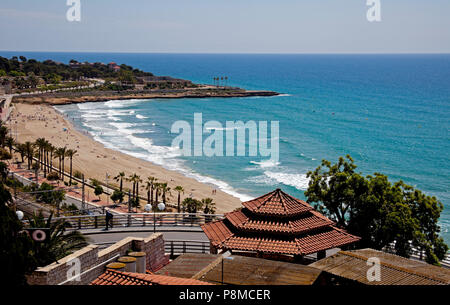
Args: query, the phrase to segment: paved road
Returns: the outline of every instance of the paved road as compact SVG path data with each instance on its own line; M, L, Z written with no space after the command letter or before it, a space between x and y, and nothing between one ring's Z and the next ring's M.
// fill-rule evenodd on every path
M89 237L89 242L94 244L111 243L111 244L129 236L138 237L146 237L154 233L154 229L152 225L145 227L117 227L113 228L108 231L104 231L104 229L96 229L82 230L82 233ZM156 226L156 232L161 231L165 231L167 232L162 232L165 240L184 240L205 241L209 241L207 237L203 232L200 227L182 226ZM72 203L81 209L81 200L77 198L66 196L65 203L70 205ZM19 179L23 183L26 185L32 184L30 180L15 174L15 177ZM87 207L95 207L91 206L87 203Z
M130 236L135 237L147 237L154 233L150 230L146 232L142 231L138 232L133 232L125 231L122 233L107 233L101 234L85 235L89 238L89 242L94 244L109 243L114 243L123 239ZM206 235L202 232L160 232L163 234L164 240L186 240L203 241L207 242L209 241Z

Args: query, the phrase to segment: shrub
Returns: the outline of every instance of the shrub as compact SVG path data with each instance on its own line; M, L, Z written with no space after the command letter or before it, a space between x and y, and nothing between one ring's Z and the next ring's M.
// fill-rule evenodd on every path
M82 179L83 175L80 171L75 171L73 175L73 177L80 179Z
M12 158L11 154L6 150L2 148L0 148L0 160L8 160Z
M185 198L182 203L182 205L184 209L187 213L195 213L203 207L203 203L200 201L196 199L190 198Z
M103 189L100 185L96 185L94 190L94 194L98 196L99 196L103 193Z
M117 190L115 190L111 196L111 201L112 199L115 204L118 200L121 204L123 202L124 196L123 192L121 192Z
M47 175L47 180L51 181L58 180L59 178L59 176L57 172L52 172Z

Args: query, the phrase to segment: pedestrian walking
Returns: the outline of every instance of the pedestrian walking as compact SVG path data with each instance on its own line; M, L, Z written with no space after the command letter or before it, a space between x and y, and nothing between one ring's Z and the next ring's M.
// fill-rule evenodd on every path
M108 211L106 211L105 219L106 223L106 227L105 230L107 231L109 227L110 222L113 218L113 214ZM112 227L112 222L111 224L111 229Z

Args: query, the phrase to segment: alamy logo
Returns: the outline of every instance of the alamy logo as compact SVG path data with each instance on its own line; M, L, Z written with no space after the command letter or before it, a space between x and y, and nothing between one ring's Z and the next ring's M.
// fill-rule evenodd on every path
M367 20L370 22L375 22L373 21L380 22L381 22L381 4L380 0L367 0L366 4L371 7L369 9L367 12Z
M381 268L380 259L376 257L370 257L367 261L367 265L370 266L370 267L367 272L367 280L370 282L377 281L381 281Z
M67 266L69 266L66 276L68 281L81 281L81 275L80 277L81 271L81 261L77 258L73 258L73 259L67 262Z
M172 140L172 147L180 148L184 156L257 156L268 157L273 161L278 162L279 158L279 121L270 121L270 142L268 132L269 125L267 121L249 121L244 123L243 121L226 121L225 128L219 121L208 121L203 124L202 113L194 113L194 125L192 129L190 122L184 121L176 121L171 128L171 133L175 133L180 134ZM204 133L208 135L204 141L203 138ZM224 130L225 132L225 146L224 143Z
M67 6L70 6L66 14L66 19L70 22L76 21L80 22L81 20L81 5L80 0L67 0Z

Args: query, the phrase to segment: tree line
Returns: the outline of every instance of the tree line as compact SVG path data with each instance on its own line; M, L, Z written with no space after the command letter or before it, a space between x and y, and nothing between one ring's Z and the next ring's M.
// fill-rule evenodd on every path
M427 263L438 264L446 255L448 248L440 234L439 218L444 206L436 197L427 195L400 180L394 183L390 182L387 176L380 173L364 176L356 171L357 166L348 154L345 158L341 157L335 165L324 159L320 166L313 171L308 172L307 176L310 180L308 188L305 194L308 202L313 203L318 210L336 222L338 226L345 229L350 233L362 237L358 245L359 248L371 248L381 250L393 243L395 254L409 258L414 247L425 252Z

